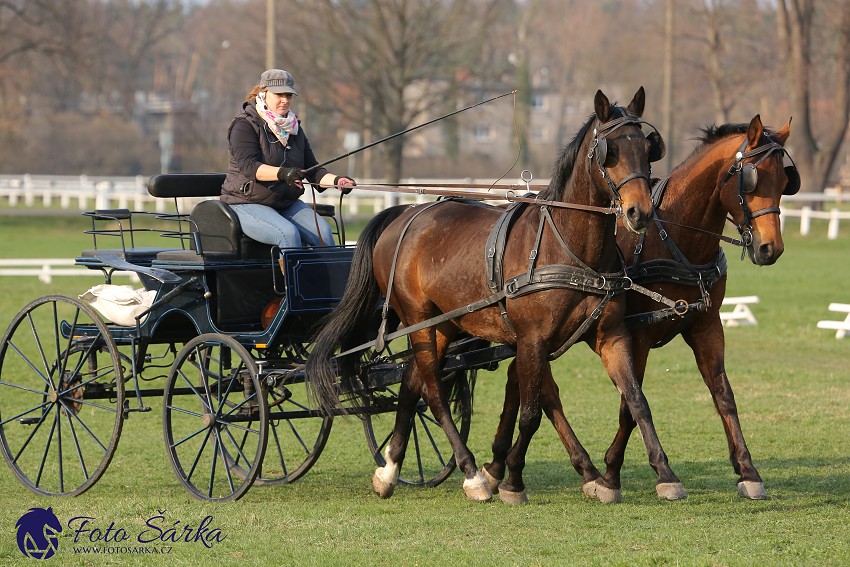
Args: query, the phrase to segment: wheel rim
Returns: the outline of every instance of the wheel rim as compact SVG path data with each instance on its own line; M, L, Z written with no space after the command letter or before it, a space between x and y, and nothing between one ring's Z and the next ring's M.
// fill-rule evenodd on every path
M441 427L424 401L418 400L407 449L399 478L399 484L433 487L438 485L448 478L457 467L453 451ZM397 389L387 387L379 391L373 392L366 405L367 409L363 419L364 430L369 448L375 462L379 466L386 466L383 451L391 438L395 422L395 411L398 395ZM459 412L455 419L461 438L465 443L468 438L471 421L471 403L468 377L464 374L458 378L461 382L458 392L462 407L466 409Z
M202 335L189 341L177 356L167 379L164 391L163 424L167 453L177 476L190 494L202 500L229 501L241 498L250 487L259 471L266 447L268 427L268 409L263 386L258 378L257 366L245 348L231 337L224 335ZM233 473L232 464L237 461L245 464L241 474Z
M123 424L124 398L123 375L117 348L107 327L90 306L74 298L56 295L43 297L30 303L16 315L5 334L0 349L0 443L5 460L22 483L35 493L46 495L78 495L89 489L104 473L115 452Z

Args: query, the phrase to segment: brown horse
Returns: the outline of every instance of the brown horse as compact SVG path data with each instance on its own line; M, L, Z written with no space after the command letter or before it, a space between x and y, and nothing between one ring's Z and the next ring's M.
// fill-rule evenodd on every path
M646 97L641 86L626 109L612 104L600 90L595 95L593 113L561 155L548 189L539 195L539 205L520 208L510 223L501 223L505 209L455 201L438 201L424 206L391 208L377 215L361 233L345 294L318 334L305 373L323 409L338 405L337 378L346 379L357 373L351 362L358 352L332 360L337 348L348 348L374 333L375 306L382 293L405 326L421 325L409 334L414 356L402 379L393 434L385 452L386 466L377 468L371 482L381 498L392 495L405 454L414 408L420 397L425 400L447 436L464 477L464 491L472 500L489 500L493 494L452 420L440 374L448 344L462 333L517 347L514 363L520 419L518 439L508 455L509 478L501 487L501 499L515 503L527 499L522 475L527 447L541 420L540 384L551 382L550 355L568 348L571 334L589 338L643 433L651 466L657 471L660 483L673 493L682 490L655 432L647 402L636 381L631 358L631 340L624 322L624 291L628 282L614 236L617 221L610 206L619 211L626 228L637 233L645 229L651 210L648 175L650 159L660 157L661 138L655 131L645 137L640 125ZM501 255L489 243L496 225L512 224ZM500 263L500 273L513 277L505 281L488 275L488 264ZM378 345L385 334L381 328Z
M734 397L724 366L724 334L719 312L726 289L726 260L720 245L727 215L735 222L750 260L757 265L772 265L784 251L779 219L780 196L798 192L800 180L795 166L783 164L785 143L790 133L790 122L777 132L765 130L758 114L747 124L731 124L705 129L695 152L652 189L656 220L642 236L620 232L617 243L631 265L629 272L634 282L669 297L682 298L691 305L683 317L671 309L652 311L658 307L649 296L631 291L627 294L627 323L632 329L632 348L638 381L642 385L650 349L662 346L680 333L693 351L697 365L712 396L726 432L731 462L738 477L738 493L745 498L758 499L767 498L761 479L754 466L741 429ZM624 397L620 406L619 429L606 455L607 474L597 480L609 501L620 501L620 473L627 443L636 423ZM568 427L554 380L543 384L543 408L557 430L575 466L585 481L596 472L582 468L586 455ZM495 487L504 468L504 445L510 442L518 410L514 401L517 384L516 374L510 371L505 404L493 446L494 460L484 468L491 475L490 486Z

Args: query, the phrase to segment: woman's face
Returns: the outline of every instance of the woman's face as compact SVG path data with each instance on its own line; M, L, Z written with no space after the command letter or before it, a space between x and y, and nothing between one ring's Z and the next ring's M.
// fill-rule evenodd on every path
M265 101L268 108L279 115L285 115L289 112L293 95L290 93L277 94L270 91L266 91Z

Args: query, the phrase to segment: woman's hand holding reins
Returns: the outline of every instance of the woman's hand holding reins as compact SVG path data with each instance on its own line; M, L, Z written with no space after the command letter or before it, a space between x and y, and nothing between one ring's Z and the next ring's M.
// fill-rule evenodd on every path
M356 182L352 178L348 177L338 177L336 181L337 188L344 194L349 194L356 185Z
M302 187L302 180L304 176L304 170L299 168L291 167L281 167L278 169L277 176L278 180L294 186Z

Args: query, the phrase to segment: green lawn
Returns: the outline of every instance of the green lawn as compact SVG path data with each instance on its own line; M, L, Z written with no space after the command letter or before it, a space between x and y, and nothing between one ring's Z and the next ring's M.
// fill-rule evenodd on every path
M850 339L836 340L831 332L815 328L817 320L836 317L826 309L830 301L850 302L850 235L845 228L839 240L827 241L825 225L803 239L792 222L786 226L786 253L775 266L759 268L738 260L738 251L727 247L730 264L728 295L759 295L761 302L752 307L760 324L726 331L727 369L735 391L744 432L771 499L757 502L738 499L722 428L688 349L680 339L652 354L645 387L658 431L673 468L683 482L689 498L678 502L659 502L640 436L634 433L623 470L623 504L605 505L586 499L552 427L544 421L529 451L526 473L530 504L513 508L500 503L474 504L464 497L458 472L434 489L399 488L392 499L380 500L371 493L370 476L374 468L358 418L336 419L329 443L314 469L291 486L253 487L239 503L216 505L193 500L185 493L166 459L159 407L127 419L115 458L103 478L90 491L77 498L41 498L24 489L5 466L0 473L0 565L31 565L15 545L16 521L30 507L51 507L65 526L54 563L65 565L371 565L383 563L402 565L848 565L850 557ZM596 357L581 344L553 364L568 418L598 467L616 429L619 398ZM90 245L82 219L60 217L23 219L1 217L0 257L71 257ZM489 447L501 407L505 363L497 371L479 373L470 445L480 464L490 459ZM48 286L33 278L0 278L0 328L30 299L49 293L78 294L99 281L95 278L57 278ZM185 528L196 529L209 515L207 529L219 528L222 541L209 547L186 539ZM101 532L81 532L76 543L67 522L83 515ZM104 536L111 524L113 537L121 529L132 537L124 542L89 542L88 534ZM139 545L135 537L161 533L169 541ZM75 545L110 550L102 555L75 554Z

